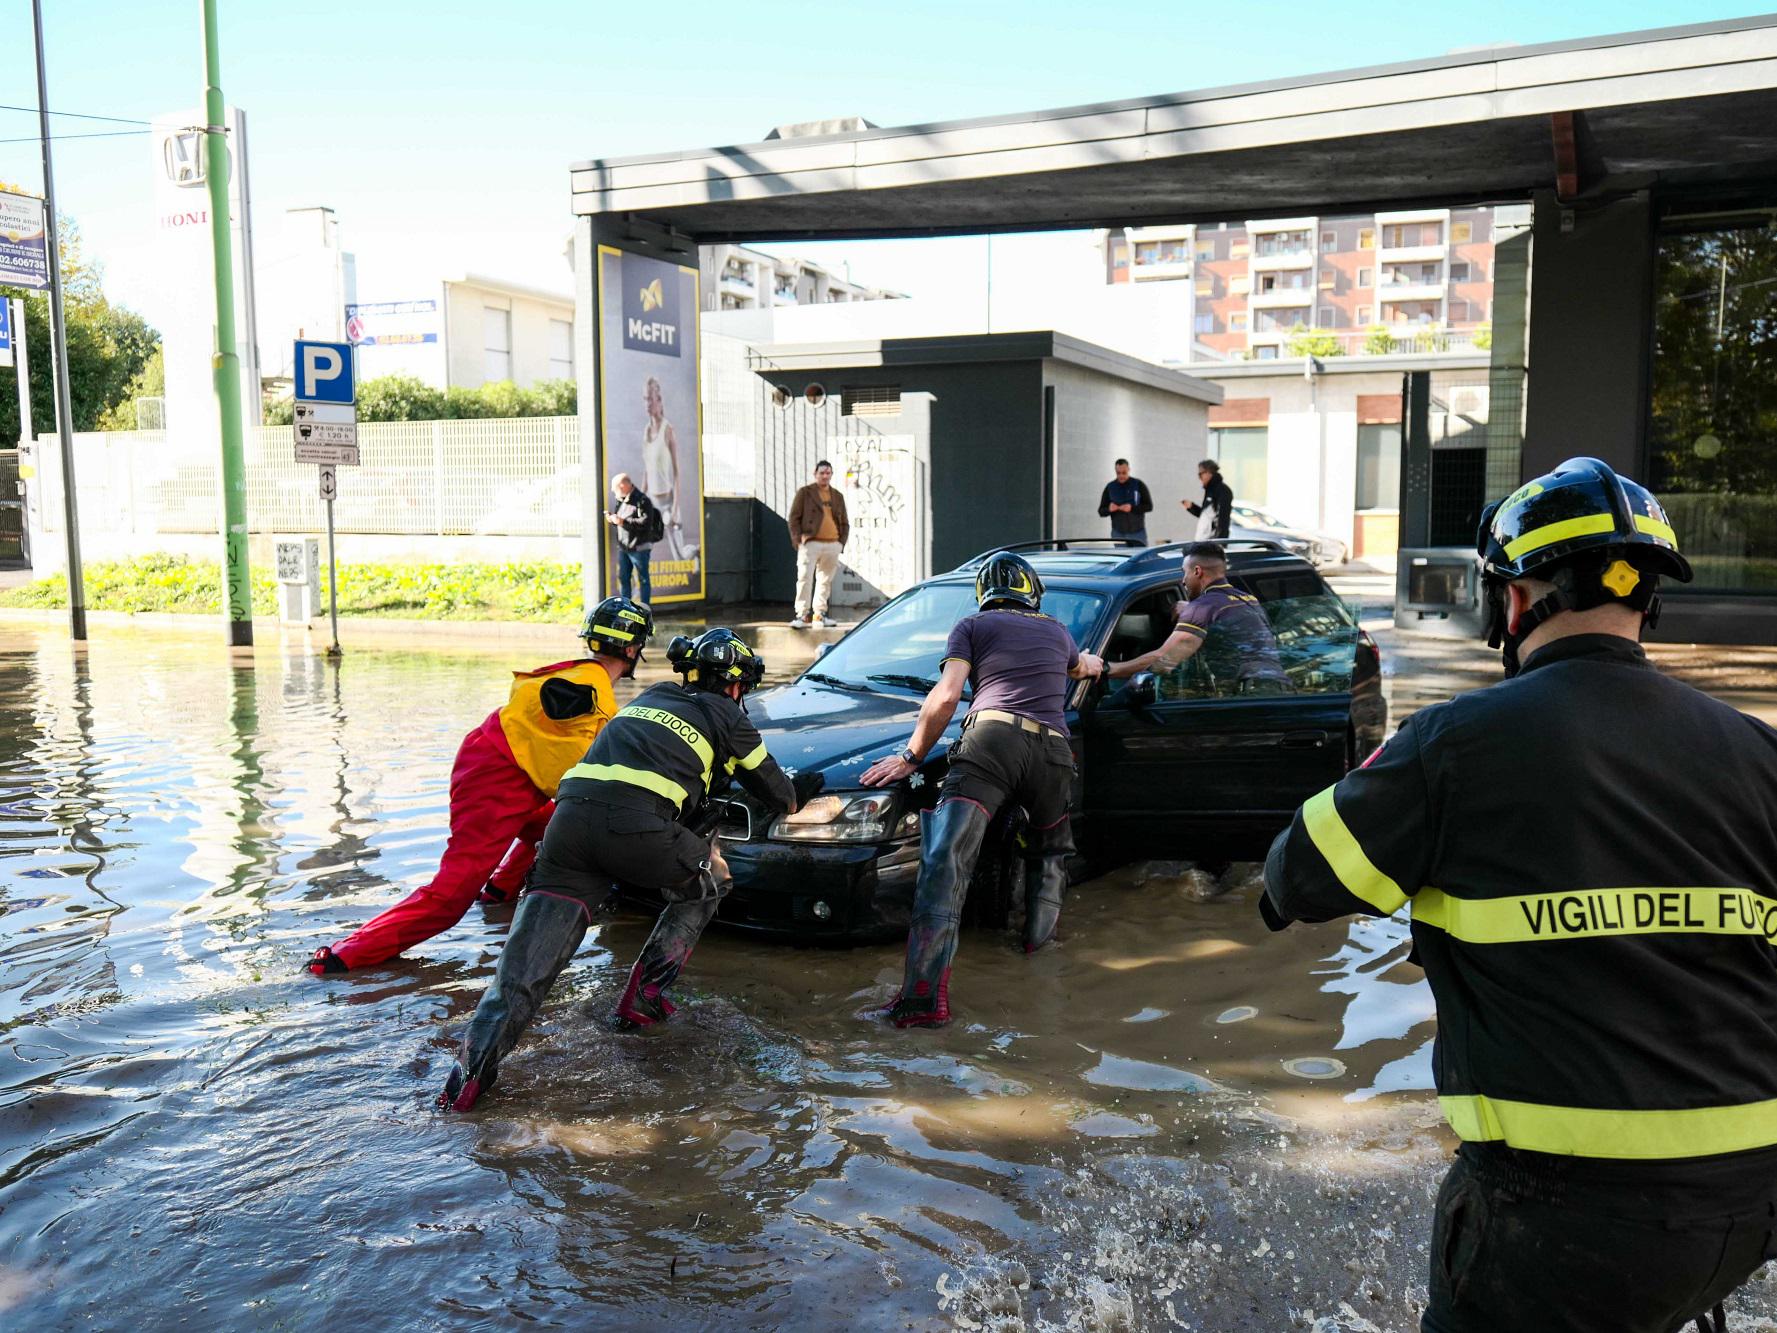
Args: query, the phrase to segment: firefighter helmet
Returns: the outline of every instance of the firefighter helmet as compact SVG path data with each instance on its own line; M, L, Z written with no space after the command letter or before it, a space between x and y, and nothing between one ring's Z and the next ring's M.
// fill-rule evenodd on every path
M765 661L731 629L718 627L707 630L694 640L684 635L676 636L668 646L667 654L670 665L682 675L691 687L718 693L735 684L741 685L743 694L760 684L765 671Z
M593 652L605 651L617 656L627 656L626 649L636 648L636 660L641 660L641 653L653 631L653 615L648 607L623 597L613 596L605 599L587 613L579 634Z

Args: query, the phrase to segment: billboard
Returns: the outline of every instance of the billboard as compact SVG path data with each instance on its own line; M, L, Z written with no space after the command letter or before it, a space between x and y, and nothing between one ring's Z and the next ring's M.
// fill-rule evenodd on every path
M221 430L212 359L216 351L216 303L204 111L190 110L155 116L149 136L155 222L153 256L165 280L181 297L167 307L161 319L165 372L165 425L177 447L214 456L220 449ZM246 115L238 107L225 110L236 348L239 365L243 431L249 440L261 421L261 389L258 358Z
M41 199L0 190L0 284L42 291L50 287L43 205Z
M403 346L438 343L439 339L438 302L433 299L346 304L346 335L350 342L362 346Z
M704 528L698 328L698 269L604 246L598 246L598 302L600 314L600 431L603 475L585 482L608 494L610 477L623 471L656 502L666 522L665 538L652 549L651 576L655 603L699 600L705 595ZM616 568L608 547L607 570Z

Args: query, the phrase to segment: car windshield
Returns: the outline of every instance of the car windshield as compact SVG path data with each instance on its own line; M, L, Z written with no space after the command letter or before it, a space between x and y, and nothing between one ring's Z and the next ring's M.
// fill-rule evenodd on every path
M815 663L808 674L843 684L923 690L935 683L950 631L957 621L976 610L973 584L932 584L910 590L878 612ZM1098 593L1052 589L1043 596L1042 611L1060 621L1078 642L1093 628L1105 599Z

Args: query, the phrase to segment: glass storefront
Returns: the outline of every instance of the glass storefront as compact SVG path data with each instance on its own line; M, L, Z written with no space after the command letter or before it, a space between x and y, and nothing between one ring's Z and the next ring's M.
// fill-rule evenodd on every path
M1677 220L1659 238L1657 251L1648 482L1666 507L1697 574L1692 591L1777 594L1777 218L1765 213L1703 228Z

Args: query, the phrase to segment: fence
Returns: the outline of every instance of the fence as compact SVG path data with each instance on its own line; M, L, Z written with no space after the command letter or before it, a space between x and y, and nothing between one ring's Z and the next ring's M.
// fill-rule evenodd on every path
M583 482L578 417L367 423L359 427L361 466L342 469L334 522L341 533L417 537L486 537L577 538L583 527ZM82 533L143 537L165 534L214 534L218 531L219 463L214 454L178 447L163 430L77 434L73 442ZM326 524L314 465L295 463L288 425L250 431L245 450L249 528L254 533L314 532ZM59 534L62 524L55 437L41 437L36 451L41 479L33 508L39 531ZM705 452L705 490L713 494L752 474L751 441L744 460L729 459L732 448Z

